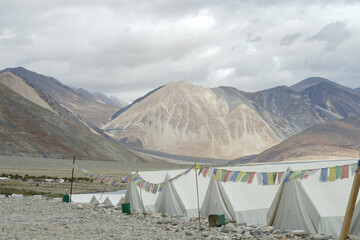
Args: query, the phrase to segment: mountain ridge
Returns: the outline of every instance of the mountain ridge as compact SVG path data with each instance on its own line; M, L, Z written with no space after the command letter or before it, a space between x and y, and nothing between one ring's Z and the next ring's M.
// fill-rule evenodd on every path
M249 155L258 154L265 149L301 132L308 128L318 124L351 116L360 116L359 108L360 98L353 90L342 86L331 81L321 81L299 92L287 86L281 86L257 92L247 93L232 87L223 86L210 89L182 82L169 83L142 99L122 110L107 124L102 129L124 144L129 146L176 154L192 155L198 157L209 157L226 159ZM190 147L182 142L186 140L198 148L196 149ZM195 122L191 126L196 126L189 131L189 122ZM175 109L178 115L174 114L174 106L183 105ZM213 143L221 147L215 148ZM321 96L320 100L314 96ZM331 107L324 103L331 103ZM156 141L160 144L152 144ZM165 134L172 132L169 136Z
M85 129L80 128L76 125L63 119L53 112L38 105L21 96L3 84L0 84L0 124L1 128L0 135L0 153L4 155L12 155L61 158L68 158L76 155L78 159L83 159L107 161L111 160L127 162L125 161L145 162L145 159L113 142L104 138Z

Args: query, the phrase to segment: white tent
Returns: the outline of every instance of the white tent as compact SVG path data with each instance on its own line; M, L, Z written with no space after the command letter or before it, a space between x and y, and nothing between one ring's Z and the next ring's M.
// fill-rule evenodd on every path
M274 226L283 228L296 229L303 228L302 230L313 232L329 234L338 237L340 233L354 177L350 173L350 177L341 180L321 182L319 180L321 172L320 171L300 182L291 181L285 184L283 194L278 193L280 200L275 198L272 207L269 211L269 220L274 217ZM336 166L336 163L328 163L328 166ZM284 218L286 210L290 217ZM278 204L278 211L274 210Z
M191 217L198 217L198 212L196 188L195 171L192 169L188 174L184 175L177 179L172 182L174 189L176 189L177 193L180 198L184 208L185 212L184 216ZM168 172L170 178L173 178L179 174L183 173L186 170L171 170L169 171L153 171L139 172L139 175L145 180L152 183L159 183L163 182ZM159 191L155 194L141 190L142 197L144 203L145 211L150 212L155 212L155 203L159 197L160 192ZM202 204L206 191L209 182L209 178L198 177L199 195L199 199L200 205ZM140 190L137 186L138 193L140 194Z
M169 182L170 178L168 174L166 174L166 177L165 182L163 188L158 197L155 203L154 207L154 211L160 213L165 213L176 216L184 216L185 214L185 210L182 202L176 190L171 181Z
M77 203L89 203L93 196L97 197L96 198L96 199L100 199L100 203L102 203L105 198L107 197L114 203L118 202L121 198L125 196L126 190L117 190L119 191L111 192L100 192L96 193L80 194L73 194L72 197L72 202ZM100 198L101 195L101 200Z
M142 210L143 208L143 204L140 195L138 191L138 187L136 186L134 182L130 182L128 185L126 193L124 199L124 203L130 203L130 206L131 210Z
M106 197L103 203L105 206L110 207L114 207L114 205L110 199L108 198L110 197Z
M215 180L215 179L212 173L211 176L210 180L205 197L200 210L201 216L206 217L210 215L219 215L223 214L227 220L233 220L235 219L230 213L225 203L224 199L228 199L224 190L221 183Z
M98 203L98 199L93 195L89 203L92 205L97 205Z
M360 199L358 199L358 203L356 205L352 220L350 231L350 234L357 236L359 239L360 237Z
M116 206L119 207L121 207L121 204L124 203L124 196L121 196L120 200L118 201Z
M316 225L320 218L320 216L310 198L307 193L303 188L298 179L287 182L282 182L277 194L268 212L267 216L268 220L268 224L275 227L288 230L303 230L312 233L316 233Z

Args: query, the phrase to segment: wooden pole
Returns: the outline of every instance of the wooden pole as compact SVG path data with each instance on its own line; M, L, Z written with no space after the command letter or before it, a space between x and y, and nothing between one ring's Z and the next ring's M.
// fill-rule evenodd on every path
M105 186L100 196L99 201L98 199L96 206L95 204L95 209L97 207L100 202L101 198L102 198L103 194L105 191L107 187L107 184L105 184ZM102 181L101 183L103 183Z
M73 161L72 174L71 185L70 194L70 198L69 202L71 203L72 199L72 195L73 185L74 175L74 171L75 165L74 167L75 163L75 156L74 154Z
M198 214L199 226L199 230L201 230L200 214L199 199L198 183L197 171L196 167L197 165L195 162L195 168L194 166L196 180L196 184L197 198Z
M351 224L353 214L355 207L358 194L360 185L360 160L359 160L353 183L352 188L347 207L346 213L345 215L339 240L344 240L348 238L349 231ZM359 156L360 154L360 148L359 150Z
M143 200L141 188L139 186L140 190L140 194L142 203L143 213L144 219L145 217L145 210Z

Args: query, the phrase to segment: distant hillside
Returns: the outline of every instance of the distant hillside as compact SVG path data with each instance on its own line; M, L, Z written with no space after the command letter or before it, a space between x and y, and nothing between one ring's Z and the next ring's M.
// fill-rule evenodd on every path
M319 107L339 116L344 117L360 116L360 96L352 90L350 91L340 86L331 83L323 82L304 90L302 93L307 96L312 103Z
M360 92L360 88L356 88L355 90L359 92Z
M83 89L74 89L63 84L59 81L51 77L46 76L33 72L21 67L9 68L0 71L0 75L6 74L7 76L13 78L15 76L21 79L29 86L35 90L34 92L54 111L68 120L77 124L80 123L89 127L93 126L100 127L107 122L110 118L118 109L118 108L105 104L102 102L89 92ZM21 91L19 88L11 88L16 92ZM0 82L1 83L6 84L4 82Z
M104 94L99 92L95 92L94 95L100 100L104 103L111 106L116 107L120 109L125 107L129 104L124 101L113 96L109 96L109 97Z
M145 162L143 158L121 146L98 135L65 120L52 111L24 98L3 84L0 84L0 146L0 154L6 155L34 156L38 157L69 158L76 154L78 159L101 160L113 160L121 162Z
M358 150L360 147L360 118L353 118L355 117L328 122L314 126L296 135L265 151L252 159L252 162L274 162L287 160L288 161L309 160L328 159L351 158L358 158L359 154Z
M307 78L294 85L290 86L289 88L295 91L300 92L310 87L318 84L323 82L332 83L336 84L335 83L327 79L319 77L309 77L311 78Z

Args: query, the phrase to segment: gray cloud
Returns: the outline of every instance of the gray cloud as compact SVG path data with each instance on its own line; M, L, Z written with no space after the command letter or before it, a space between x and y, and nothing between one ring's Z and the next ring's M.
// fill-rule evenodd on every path
M334 50L340 45L347 39L350 37L350 32L345 28L346 24L342 22L334 22L329 24L324 27L316 34L308 38L307 41L322 41L326 42L327 46L327 50L332 51Z
M284 46L293 44L294 42L302 37L302 34L298 33L296 33L292 35L286 35L281 41L280 45Z
M359 72L355 62L360 62L359 54L360 31L358 27L360 6L356 3L333 1L287 1L283 0L265 1L239 1L175 0L170 2L166 0L147 1L113 0L100 1L90 0L71 1L67 0L52 1L44 0L36 0L29 2L17 0L3 0L0 9L0 68L22 66L34 71L54 77L68 85L119 96L131 101L152 89L172 81L185 81L208 87L223 85L230 85L246 91L253 91L280 85L291 85L307 77L315 75L325 77L351 87L358 87ZM298 41L305 36L312 36L303 41Z

